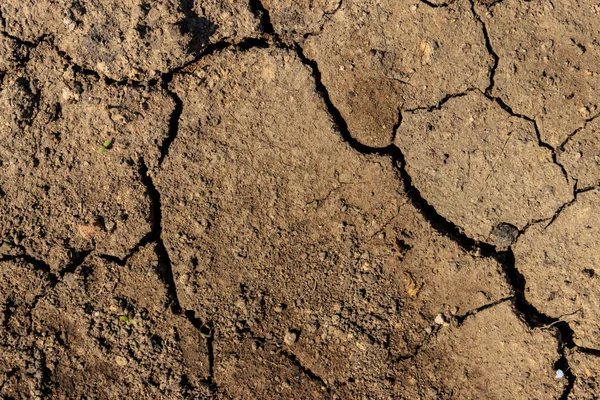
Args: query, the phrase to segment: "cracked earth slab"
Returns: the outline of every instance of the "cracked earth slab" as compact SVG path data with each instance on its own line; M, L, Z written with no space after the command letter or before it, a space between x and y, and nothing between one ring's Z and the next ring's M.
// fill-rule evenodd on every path
M371 393L402 394L395 389L396 376L404 371L397 362L414 357L437 328L436 318L449 321L512 295L499 266L492 258L482 258L461 249L456 243L432 230L405 195L394 162L388 157L361 155L344 142L334 129L308 69L294 53L287 50L255 49L247 51L225 51L197 63L170 85L183 101L180 131L155 180L162 195L164 238L171 259L181 307L194 310L199 319L213 322L223 336L250 331L275 348L292 353L295 361L320 378L333 393ZM548 333L547 343L556 357L556 343ZM335 156L345 158L343 164L333 162ZM292 343L285 339L290 333L297 335ZM477 387L466 385L465 394Z
M6 244L0 251L9 251L13 244L24 248L28 254L41 259L55 269L63 268L79 253L93 249L122 259L151 229L151 201L140 178L140 160L144 160L150 167L157 165L160 144L168 134L170 113L175 105L165 90L157 88L137 88L122 86L108 86L102 81L86 75L76 74L50 45L42 45L31 51L31 61L23 68L19 68L6 77L0 97L5 113L0 136L4 145L0 150L2 166L0 235ZM108 139L111 149L101 150Z
M251 398L265 398L311 399L328 398L327 387L297 365L279 351L274 343L269 343L246 334L235 335L219 333L215 341L215 349L216 353L214 378L218 394L225 398L234 398L238 399Z
M510 246L519 232L532 221L548 219L564 204L572 199L572 188L563 174L560 166L554 163L550 149L539 146L533 123L508 113L499 105L478 91L471 91L466 94L448 99L439 109L405 112L394 142L404 155L407 171L413 178L412 183L437 211L464 231L467 236L503 248Z
M3 271L13 271L8 281L16 283L14 287L3 293L10 308L4 314L3 348L10 345L20 349L18 355L2 350L2 371L13 370L11 376L2 383L2 395L18 398L48 397L53 398L71 398L90 395L96 398L117 398L126 393L141 398L185 398L208 395L209 391L206 381L209 371L209 363L206 338L184 317L170 313L167 289L159 277L157 259L152 245L143 248L123 266L92 256L72 272L68 273L56 284L49 284L43 274L22 262L3 262ZM20 290L23 284L29 287L26 295Z
M45 37L52 37L58 47L83 68L96 71L114 80L149 80L182 65L198 56L208 45L225 40L234 42L243 38L258 35L257 28L258 21L254 17L247 1L230 1L226 2L210 1L201 2L187 1L176 2L165 0L149 2L112 0L99 2L94 0L72 1L31 0L21 1L5 0L0 7L0 14L3 20L4 30L11 35L34 43Z
M558 359L556 352L556 343L550 331L530 330L512 311L510 304L505 302L469 317L458 327L442 327L433 340L423 347L418 356L407 362L406 372L398 382L403 388L402 393L408 398L478 398L484 390L486 398L493 399L516 398L558 398L563 389L564 381L557 381L551 373L553 365ZM440 377L438 370L444 370L448 373ZM437 392L432 388L443 388L441 392ZM430 361L436 359L435 364Z
M594 119L587 124L573 135L562 145L558 154L558 160L564 167L571 179L575 181L579 189L591 188L600 184L600 120Z
M390 1L343 2L337 11L326 18L327 22L319 34L310 36L303 42L304 53L310 59L318 63L324 85L328 88L329 96L347 123L350 133L362 144L373 147L384 147L391 144L400 109L411 109L435 105L447 95L461 92L474 87L484 90L488 83L488 71L493 61L485 46L485 39L472 12L468 1L456 1L447 7L434 8L416 0L399 2ZM312 10L293 1L283 1L269 9L270 2L266 2L275 31L280 32L284 39L303 40L301 35L312 32L311 20L315 17ZM290 12L303 18L285 18ZM449 30L456 34L448 35Z
M596 22L600 11L596 1L580 1L573 4L566 2L553 2L505 0L488 7L476 1L476 9L488 31L491 45L499 59L495 75L493 94L499 96L518 113L534 119L538 123L542 140L555 148L590 117L598 113L600 98L600 72L597 67L600 56L599 28Z
M590 191L579 193L575 202L565 207L552 223L540 223L533 226L520 238L514 249L517 267L527 280L526 298L541 311L556 318L567 320L574 333L573 339L576 344L585 347L600 348L600 329L597 322L600 317L600 281L597 271L600 260L596 247L598 236L598 208L600 204L600 192L596 189Z

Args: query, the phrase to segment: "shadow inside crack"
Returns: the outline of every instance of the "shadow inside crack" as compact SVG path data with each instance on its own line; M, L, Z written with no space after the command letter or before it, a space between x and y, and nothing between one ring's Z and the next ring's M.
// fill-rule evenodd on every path
M207 18L199 16L194 9L195 0L181 0L180 8L185 17L179 24L180 32L185 35L189 35L190 39L189 46L187 50L188 54L191 54L197 56L208 46L210 37L215 34L219 26L211 21Z

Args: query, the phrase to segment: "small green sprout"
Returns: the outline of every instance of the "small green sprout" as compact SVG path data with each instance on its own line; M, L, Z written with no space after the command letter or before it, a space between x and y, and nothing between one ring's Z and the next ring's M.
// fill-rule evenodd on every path
M106 150L108 150L112 148L112 145L113 139L107 139L109 140L105 140L101 147L100 146L99 152L102 153Z
M129 324L135 324L136 322L136 321L132 319L125 315L118 316L120 320Z
M7 246L11 247L15 246L15 237L14 233L11 233L9 234L10 238L8 238L3 241L3 245L7 245Z

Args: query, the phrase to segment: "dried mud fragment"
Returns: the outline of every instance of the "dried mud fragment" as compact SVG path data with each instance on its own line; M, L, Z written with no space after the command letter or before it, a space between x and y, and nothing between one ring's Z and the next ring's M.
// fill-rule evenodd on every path
M596 186L600 183L600 119L595 119L574 135L568 140L558 153L558 161L563 165L569 176L577 182L577 188L581 189Z
M573 400L586 399L596 399L600 391L600 359L598 355L584 353L573 349L567 356L570 369L574 376L576 377L573 389L571 391L568 398Z
M475 7L487 29L492 47L500 58L494 79L495 83L493 94L501 97L515 112L537 120L542 140L554 147L558 147L565 139L588 119L600 111L600 71L597 67L600 63L600 26L598 22L598 1L586 0L573 3L564 1L555 2L504 0L487 9L482 6Z
M531 221L552 217L557 209L572 198L572 190L558 165L553 163L551 151L539 145L533 124L525 120L506 113L500 106L476 90L465 95L448 100L440 109L419 111L403 114L403 121L397 133L395 142L405 156L406 169L414 185L428 202L443 216L463 230L467 236L505 248L509 246L516 236L516 230L522 229Z
M46 275L26 262L18 260L12 261L0 261L0 323L2 327L0 331L0 398L34 398L42 395L41 388L41 378L40 353L33 350L35 339L31 321L31 310L46 291L50 285L50 281Z
M432 8L416 0L386 1L344 2L319 35L309 37L303 45L306 56L317 62L323 82L333 103L347 123L351 135L363 144L374 147L383 147L390 144L399 118L399 110L433 106L449 94L459 93L474 87L483 89L489 84L488 73L492 60L486 49L483 34L471 11L469 1L459 0L444 8ZM271 17L276 22L279 17L274 13Z
M5 240L10 237L30 254L45 261L54 269L65 267L77 252L94 249L106 254L122 258L151 230L151 203L142 180L142 159L149 168L157 165L162 141L168 134L170 114L174 107L173 101L164 90L136 87L108 86L102 81L73 73L49 46L41 45L33 53L27 68L7 76L0 94L0 103L5 111L0 117L0 165L0 207L0 238ZM106 140L111 140L110 150L99 152Z
M77 398L84 396L99 398L188 398L201 393L202 381L208 377L209 363L206 341L187 319L170 311L167 289L161 280L155 249L148 245L131 257L126 265L120 265L94 257L87 260L72 273L67 273L53 291L40 300L33 313L35 329L39 333L38 344L44 352L53 398ZM185 379L192 385L181 385Z
M600 316L600 278L599 274L600 254L597 249L600 235L600 193L598 189L578 194L576 201L565 208L549 226L543 223L537 224L528 229L515 245L516 266L524 276L527 283L526 298L540 311L553 317L566 320L575 333L573 338L577 345L592 348L600 348L600 327L598 323Z
M510 304L505 302L469 317L459 326L441 326L434 339L422 347L417 357L401 362L405 367L397 380L404 398L484 398L488 399L525 398L558 398L562 392L566 382L554 379L555 372L553 367L558 358L556 351L557 342L549 331L531 330L515 315Z
M276 351L277 347L272 343L265 343L243 336L238 338L220 337L215 338L215 358L214 381L225 398L242 399L323 399L328 398L325 386L316 379L310 376L281 353Z
M203 320L235 330L246 330L292 352L299 362L334 388L360 376L364 392L388 388L384 378L393 368L393 358L412 355L430 331L437 313L463 313L511 295L495 261L477 258L462 251L456 243L434 231L408 200L391 158L361 155L344 142L334 128L309 72L294 53L282 50L255 49L244 52L226 51L207 58L171 83L183 103L178 135L154 181L161 195L163 218L163 238L171 260L181 306L194 311ZM414 297L405 291L404 272L412 274L423 286ZM288 331L298 332L295 342L285 344Z
M338 11L342 4L342 0L320 0L307 2L300 0L263 0L262 4L269 14L275 33L285 38L300 39L302 36L320 33L325 23L331 19L331 15Z
M34 42L45 36L51 35L55 44L77 64L116 80L132 79L147 80L180 66L198 56L209 44L224 40L236 41L255 34L257 22L250 10L246 0L226 1L204 1L200 2L159 0L148 2L137 0L83 0L75 2L68 0L3 0L0 10L6 24L5 29L12 35Z
M27 53L27 48L13 39L8 37L1 33L0 34L0 83L5 73L18 65L25 57Z

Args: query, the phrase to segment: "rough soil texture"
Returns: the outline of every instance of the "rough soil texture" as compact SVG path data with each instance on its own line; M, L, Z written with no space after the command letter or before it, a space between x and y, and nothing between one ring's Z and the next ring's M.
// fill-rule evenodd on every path
M0 397L10 399L48 398L387 399L481 398L592 399L600 397L600 255L600 160L598 111L599 4L508 0L400 1L134 1L3 1L0 10Z

